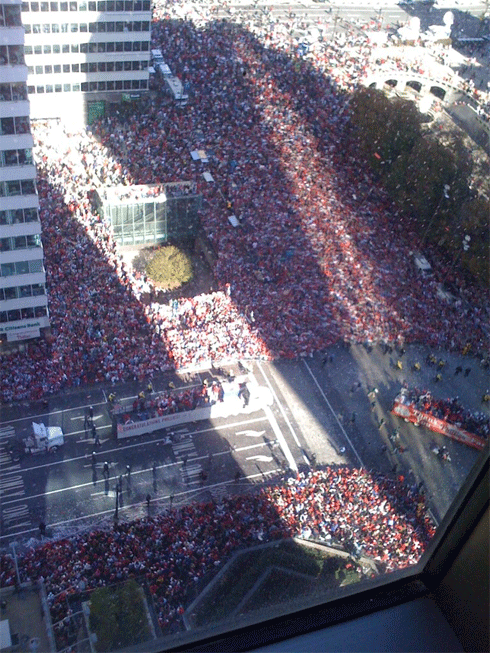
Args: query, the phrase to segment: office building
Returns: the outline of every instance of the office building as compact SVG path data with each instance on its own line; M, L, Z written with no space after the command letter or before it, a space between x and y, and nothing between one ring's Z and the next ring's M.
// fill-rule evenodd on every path
M4 341L15 341L38 337L49 325L43 253L39 215L39 204L36 186L36 171L32 156L33 138L30 132L30 110L26 86L27 70L24 60L24 31L21 21L21 0L2 0L0 7L0 338Z
M32 119L61 118L65 124L86 125L94 118L103 114L108 103L135 100L148 90L150 46L151 8L150 0L107 0L95 1L79 0L68 2L22 2L22 21L25 31L25 58L28 71L28 89Z

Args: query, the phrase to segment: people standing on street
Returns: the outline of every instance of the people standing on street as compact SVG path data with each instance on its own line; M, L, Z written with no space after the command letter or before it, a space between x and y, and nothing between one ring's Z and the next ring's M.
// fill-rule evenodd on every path
M91 457L92 467L95 468L96 464L96 455L95 451L93 451Z
M109 477L109 464L108 462L104 462L103 469L103 474L106 479L110 478Z

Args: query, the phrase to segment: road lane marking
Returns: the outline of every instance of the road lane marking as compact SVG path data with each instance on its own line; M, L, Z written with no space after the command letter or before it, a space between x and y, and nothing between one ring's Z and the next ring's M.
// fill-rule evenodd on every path
M270 462L273 460L273 456L257 455L255 456L247 457L246 460L256 461L261 462Z
M305 359L303 359L303 363L311 376L322 396L327 405L335 419L337 423L349 444L352 450L359 461L362 467L366 469L366 467L363 462L360 456L354 446L352 442L338 418L329 401L322 389L316 378L308 365Z
M264 431L244 430L246 431L242 431L236 432L236 435L243 435L247 437L259 437L263 435L267 431L263 430Z

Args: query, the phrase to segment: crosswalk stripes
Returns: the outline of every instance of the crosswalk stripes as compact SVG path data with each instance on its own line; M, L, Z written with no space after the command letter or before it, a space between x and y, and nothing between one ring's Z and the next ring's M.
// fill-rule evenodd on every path
M15 503L20 500L25 496L25 488L23 479L20 473L20 464L12 461L8 448L9 443L15 436L15 429L11 426L2 426L0 429L0 466L1 470L0 479L1 534L5 535L18 529L24 526L31 525L27 503Z
M173 444L172 446L175 457L177 461L182 461L182 464L180 468L184 482L188 485L192 485L201 483L201 478L202 466L197 462L193 462L198 456L192 438L190 438Z

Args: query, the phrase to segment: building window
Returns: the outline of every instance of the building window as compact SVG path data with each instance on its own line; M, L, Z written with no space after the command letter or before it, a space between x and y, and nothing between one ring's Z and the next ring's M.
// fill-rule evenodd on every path
M109 53L111 53L115 51L115 46L114 42L107 42L106 45L106 51Z
M90 62L89 65L89 72L92 73L96 73L97 71L97 63L95 62Z
M40 296L45 294L45 289L44 284L32 284L32 295L35 296Z
M59 33L60 31L60 25L56 23L57 24L51 24L51 29L52 33Z
M46 54L51 54L51 45L44 45L43 48L43 53Z
M99 62L98 65L98 72L106 72L106 63L104 62Z
M61 72L61 65L54 65L53 68L53 72L56 74L60 74Z
M80 84L78 83L76 83L72 85L72 91L75 92L80 92Z
M94 92L97 91L97 82L90 82L89 85L89 90L90 92Z
M83 82L81 85L81 91L84 92L88 92L88 84L87 82Z
M49 3L47 2L41 2L40 4L40 8L41 12L49 12Z
M62 44L62 53L69 53L69 44Z
M24 51L26 55L31 55L33 54L33 50L32 46L24 46Z
M80 26L80 32L82 32L86 33L88 30L88 25L85 23L81 23Z
M52 74L52 66L50 65L46 65L44 68L45 75L46 74Z
M80 72L80 66L77 62L77 64L72 64L71 66L71 70L73 73L77 73Z
M21 314L19 309L12 309L14 310L7 311L7 317L8 321L16 321L21 319Z
M77 43L72 43L71 46L71 52L74 53L78 53L79 51L79 44Z
M43 74L43 66L35 66L35 73L38 74Z
M115 44L115 48L116 52L123 52L123 42L116 42Z
M61 50L61 48L59 44L56 44L52 46L53 48L53 53L56 54L60 54Z
M80 65L80 72L85 73L89 72L88 71L88 64L85 62Z
M71 12L77 12L78 9L77 2L71 1L69 4L69 8Z
M32 307L21 308L21 313L22 319L33 319L34 317L34 308Z
M29 272L31 273L35 273L42 272L44 268L43 267L43 259L36 259L38 260L33 260L29 261Z
M122 72L123 70L123 62L121 61L116 61L115 64L115 70L118 72Z
M86 54L89 50L89 44L87 43L81 43L80 46L80 52ZM92 45L91 43L90 45Z
M58 12L59 10L59 6L58 2L50 2L50 6L51 12Z
M69 73L70 71L70 64L63 64L63 73Z
M46 93L53 93L54 89L52 84L47 84L46 87Z
M106 89L106 82L101 81L103 82L97 82L97 90L100 91L105 91Z
M39 3L37 2L31 2L30 7L32 12L39 12Z
M100 12L105 12L106 10L106 4L105 0L103 1L101 1L97 2L97 10Z
M71 90L71 85L69 84L64 84L63 87L63 92L70 92ZM68 67L69 69L69 64Z

